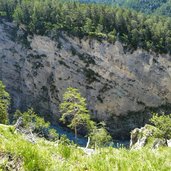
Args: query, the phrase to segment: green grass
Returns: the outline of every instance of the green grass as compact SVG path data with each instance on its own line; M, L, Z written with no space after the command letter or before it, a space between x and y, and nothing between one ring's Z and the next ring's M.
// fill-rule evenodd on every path
M23 166L24 170L29 171L92 171L171 171L171 148L162 148L155 150L145 148L141 150L131 150L125 149L103 148L96 150L96 152L90 156L86 154L79 148L74 145L66 145L59 142L50 142L46 140L41 138L37 138L35 144L29 142L25 140L24 135L18 133L14 130L13 126L0 125L0 154L3 153L10 154L16 158L20 158ZM2 163L0 157L0 170L3 170Z

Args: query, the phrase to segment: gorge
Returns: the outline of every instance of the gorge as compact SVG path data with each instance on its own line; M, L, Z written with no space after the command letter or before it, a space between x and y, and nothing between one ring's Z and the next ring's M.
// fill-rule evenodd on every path
M81 93L87 100L88 107L94 120L101 121L105 121L110 132L114 138L121 139L125 139L129 138L129 134L132 129L143 126L147 123L150 116L150 112L155 110L169 112L171 108L171 60L170 55L164 54L157 54L151 51L150 52L140 49L133 51L128 51L118 40L113 44L103 40L99 41L93 38L86 36L82 38L78 38L61 31L57 34L52 32L48 36L44 36L29 34L22 25L18 28L14 23L5 21L2 17L0 20L0 78L6 86L9 93L10 93L12 100L11 114L17 109L23 111L28 108L33 107L37 113L44 117L52 123L56 124L60 115L59 112L59 104L61 101L62 95L67 87L71 86L79 89Z

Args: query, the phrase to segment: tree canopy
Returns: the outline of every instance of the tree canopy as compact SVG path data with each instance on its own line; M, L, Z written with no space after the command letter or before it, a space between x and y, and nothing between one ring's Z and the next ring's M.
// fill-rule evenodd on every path
M105 4L114 6L118 6L127 8L135 10L139 12L141 12L147 14L153 14L160 15L171 16L171 10L170 12L171 6L171 0L78 0L81 2L88 3Z
M77 130L86 132L86 133L94 126L94 122L92 121L91 121L89 112L86 106L86 99L81 96L77 89L70 87L69 86L63 96L63 101L60 105L60 111L62 115L60 120L64 123L66 123L69 128L74 129L75 133L75 138L77 138Z
M19 24L25 24L28 30L33 33L46 35L50 32L56 33L61 31L65 31L73 35L81 37L86 36L91 36L95 37L99 39L105 39L111 42L115 42L117 40L123 42L124 46L130 49L131 48L135 49L139 47L147 50L151 50L155 51L159 53L171 53L171 18L164 17L160 16L146 15L136 12L132 10L122 8L99 4L83 4L78 2L74 2L58 0L22 0L18 1L10 0L0 0L0 14L6 15L9 19L13 19Z
M159 114L154 113L152 118L150 120L153 125L157 128L159 129L155 132L155 136L158 138L160 138L171 139L171 114L167 115L163 113L164 114L159 115Z
M109 145L109 142L111 142L112 138L108 132L105 127L105 123L103 122L97 124L93 121L91 120L90 115L90 114L87 108L86 99L83 97L81 95L78 90L78 89L70 87L69 87L63 95L63 100L61 104L60 105L60 111L62 115L60 120L67 125L67 126L75 131L75 137L77 140L77 132L82 133L90 138L90 144L96 148L96 147L100 147L104 146Z

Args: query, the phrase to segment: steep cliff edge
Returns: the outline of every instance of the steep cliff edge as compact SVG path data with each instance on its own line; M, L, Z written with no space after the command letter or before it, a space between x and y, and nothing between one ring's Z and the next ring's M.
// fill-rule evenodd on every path
M29 35L22 29L18 29L11 23L0 20L0 80L3 81L12 97L12 107L23 110L32 106L37 111L48 119L55 123L59 115L58 105L66 88L70 86L78 88L82 94L87 98L88 107L95 119L107 121L108 125L113 136L121 138L126 137L133 128L143 126L148 119L148 109L167 105L171 103L171 57L168 55L157 55L154 53L149 53L140 49L132 53L124 51L122 44L117 41L114 45L104 41L101 42L93 39L86 38L80 39L61 33L52 39L48 37L35 35Z

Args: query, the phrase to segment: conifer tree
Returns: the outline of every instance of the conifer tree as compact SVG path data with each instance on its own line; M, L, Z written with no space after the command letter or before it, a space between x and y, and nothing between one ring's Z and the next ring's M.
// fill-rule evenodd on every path
M70 87L69 86L63 96L63 101L60 105L60 111L62 115L60 120L64 123L67 124L68 127L74 130L75 134L75 139L77 139L77 135L78 129L83 129L88 131L89 130L93 127L94 123L94 122L90 120L90 115L88 110L86 106L86 99L81 96L77 89Z

